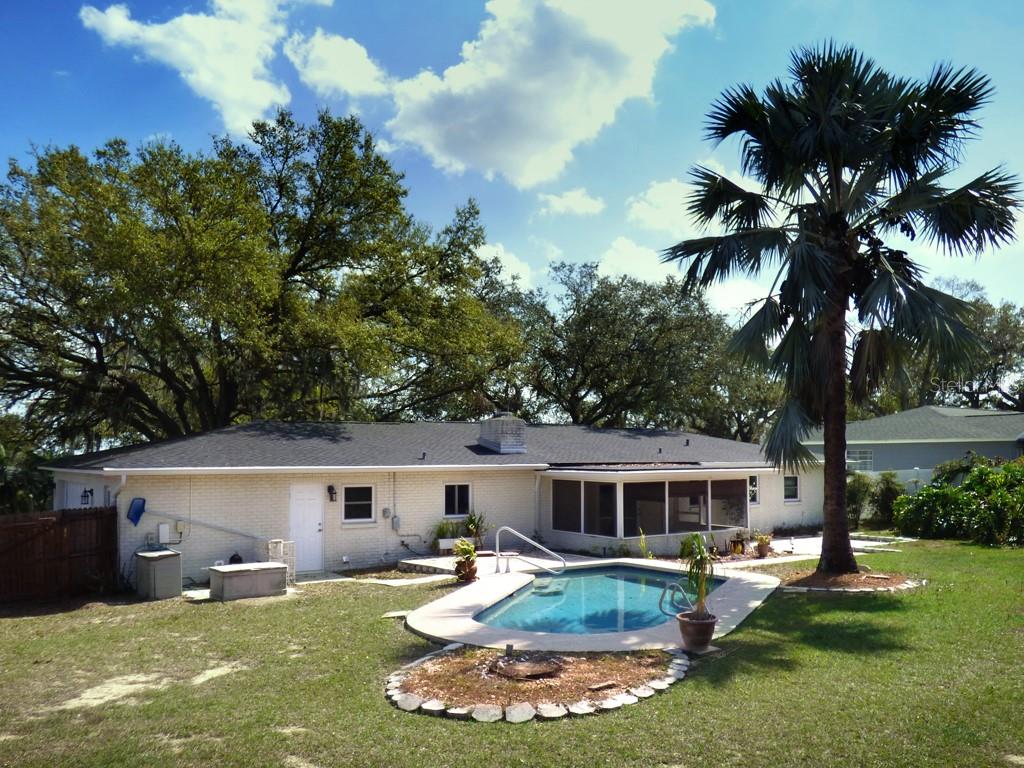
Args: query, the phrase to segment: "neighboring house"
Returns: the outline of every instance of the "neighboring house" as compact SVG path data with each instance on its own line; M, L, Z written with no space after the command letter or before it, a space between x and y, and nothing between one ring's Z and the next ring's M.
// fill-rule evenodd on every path
M933 468L938 464L965 456L968 451L993 458L1012 459L1022 455L1024 447L1024 413L978 409L932 406L925 406L890 415L846 424L848 469L876 473L892 469L913 490L928 482ZM818 430L802 442L818 456L823 452L822 431Z
M116 504L119 512L119 550L123 568L128 572L135 552L157 536L161 522L165 540L183 553L183 573L196 581L206 581L206 568L237 553L247 561L260 557L260 543L272 538L295 541L298 572L317 572L390 563L430 551L433 529L441 520L462 520L472 510L483 514L492 528L508 525L555 548L598 553L616 553L624 544L636 549L641 528L654 552L675 553L686 532L711 530L723 535L734 527L757 528L819 524L822 518L821 469L785 476L766 464L758 446L693 434L646 430L606 430L575 426L531 425L503 414L479 423L306 423L254 422L185 438L67 458L53 464L56 507ZM125 516L134 498L145 498L145 512L136 527Z

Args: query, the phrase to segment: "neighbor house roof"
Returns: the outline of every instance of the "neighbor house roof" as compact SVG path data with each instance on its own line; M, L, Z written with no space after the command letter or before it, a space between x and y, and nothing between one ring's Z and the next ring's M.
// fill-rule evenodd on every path
M846 434L848 443L955 442L1010 442L1021 441L1024 436L1024 413L1004 411L934 406L926 406L872 419L847 423ZM803 441L806 445L819 445L823 443L822 432L819 428Z
M366 469L467 467L543 468L560 465L628 465L657 463L678 466L760 466L765 463L758 445L688 433L637 429L603 429L570 425L525 425L526 453L502 454L478 445L479 424L467 422L366 423L362 422L314 423L259 421L167 441L67 457L49 464L49 468L115 472L181 472L191 469L208 472L220 469L236 471L362 468Z

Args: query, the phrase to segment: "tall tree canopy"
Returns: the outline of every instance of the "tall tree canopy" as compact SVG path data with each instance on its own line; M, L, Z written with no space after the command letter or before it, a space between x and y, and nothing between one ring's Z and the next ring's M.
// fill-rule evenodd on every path
M845 512L847 396L860 403L903 368L908 357L924 353L936 361L944 375L967 372L980 344L970 330L971 305L925 284L920 267L890 241L893 234L925 238L952 254L977 254L1012 240L1019 190L1017 180L1002 169L991 170L961 185L950 184L949 175L961 161L964 144L977 130L976 114L993 94L989 80L977 71L940 65L923 82L894 76L854 49L830 44L793 53L789 81L773 80L761 95L745 84L724 92L708 114L707 137L716 143L738 136L743 172L761 186L753 192L702 166L692 171L695 188L688 210L700 223L721 225L727 233L688 240L667 249L665 259L687 262L686 284L703 287L737 274L776 272L772 290L733 338L733 348L783 381L786 397L764 440L767 456L778 465L791 465L811 459L799 441L814 426L824 426L825 522L820 571L835 573L856 571ZM846 323L849 311L856 311L856 328Z
M596 264L555 263L549 272L554 296L541 291L522 293L511 285L495 296L497 309L515 318L522 328L525 349L521 359L492 378L487 399L498 406L538 419L607 427L650 427L699 429L715 436L756 440L766 420L779 405L779 393L763 373L748 369L749 379L736 378L723 352L730 332L724 317L710 309L700 292L691 293L675 278L654 284L630 277L600 276Z
M282 111L273 122L255 123L249 144L217 139L209 153L190 154L171 143L151 143L132 153L124 141L112 141L89 157L74 147L37 152L31 168L12 162L0 201L0 405L23 403L28 420L62 441L94 445L100 440L183 435L254 417L319 418L389 418L432 414L456 393L479 390L484 380L520 344L516 327L490 313L480 295L493 269L474 254L484 237L473 202L456 212L452 223L434 235L405 211L402 178L379 153L357 119L323 115L306 127Z

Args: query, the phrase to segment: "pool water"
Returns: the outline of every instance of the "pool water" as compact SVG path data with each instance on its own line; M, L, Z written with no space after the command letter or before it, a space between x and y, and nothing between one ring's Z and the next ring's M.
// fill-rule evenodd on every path
M672 619L659 610L659 599L666 584L680 582L692 601L694 596L687 586L685 574L664 572L632 566L608 566L567 571L559 576L538 575L532 583L476 615L475 620L490 626L527 631L574 634L586 634L627 631L652 627ZM722 582L716 579L709 582L709 592ZM666 596L665 607L669 610L669 601Z

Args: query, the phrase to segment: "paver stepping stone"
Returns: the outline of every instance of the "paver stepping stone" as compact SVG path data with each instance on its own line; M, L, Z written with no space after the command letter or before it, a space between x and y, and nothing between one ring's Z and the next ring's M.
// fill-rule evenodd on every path
M617 696L599 701L598 703L598 707L603 710L613 710L623 707L623 702Z
M468 707L450 707L445 711L446 716L452 719L461 720L468 720L470 717L471 709Z
M686 675L686 669L680 669L676 668L669 671L668 677L672 677L676 681L682 680Z
M619 693L615 698L623 704L626 705L630 705L635 704L639 701L638 697L630 693Z
M504 713L502 707L498 705L482 704L476 704L471 711L471 717L478 722L496 722L502 719Z
M629 693L639 698L647 698L652 696L656 693L652 688L646 685L642 685L629 689Z
M684 678L681 677L676 677L672 675L668 675L660 679L669 686Z
M409 693L402 693L395 700L396 706L404 711L411 712L419 709L424 700L420 697Z
M585 715L592 714L596 711L596 707L589 701L583 700L569 705L568 710L572 715Z
M537 706L537 716L542 719L548 720L561 718L568 714L568 710L565 706L558 704L542 703Z
M519 723L526 722L533 719L536 714L536 710L531 704L523 702L514 704L505 708L505 718L508 722L515 723Z
M670 686L664 679L660 679L651 680L645 685L655 691L665 691Z
M437 699L430 699L430 700L423 702L421 706L421 711L431 715L440 716L445 712L446 706L443 702Z

